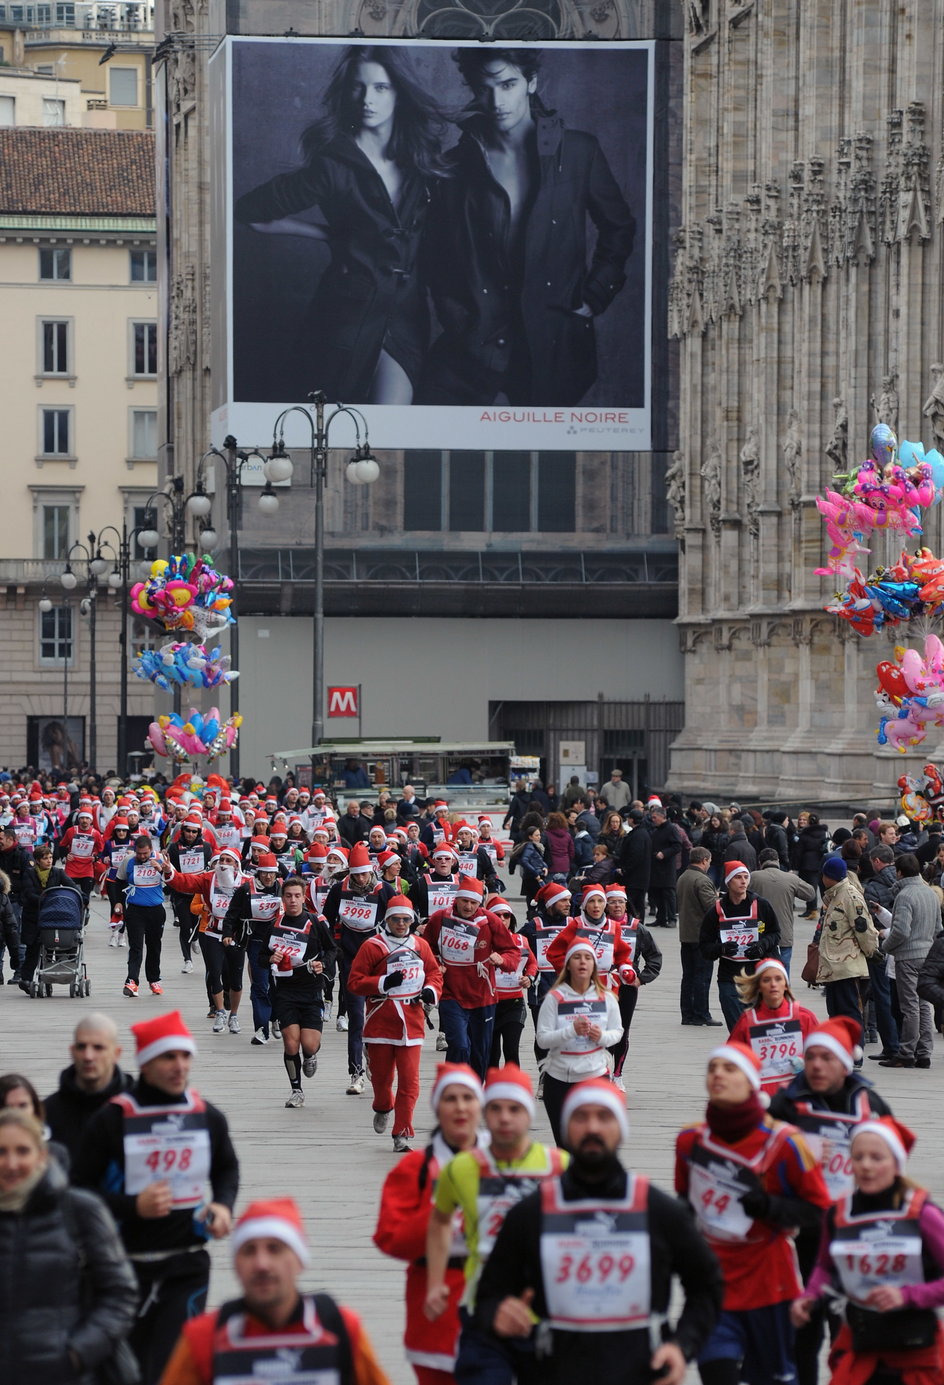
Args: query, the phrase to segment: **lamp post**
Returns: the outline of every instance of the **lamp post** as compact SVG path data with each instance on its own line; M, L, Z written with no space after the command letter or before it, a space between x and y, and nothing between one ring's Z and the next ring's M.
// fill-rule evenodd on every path
M63 747L63 753L67 757L68 751L68 671L74 637L70 627L70 635L68 646L62 638L63 660L63 705L62 722L64 742ZM48 595L45 583L37 606L43 615L51 613L55 605ZM71 606L68 600L64 600L60 609L71 611ZM57 620L55 629L56 633L56 644L58 644L61 634Z
M245 467L255 455L265 468L266 461L257 450L240 450L235 436L229 435L224 439L223 451L211 447L197 463L195 492L186 502L189 512L202 520L211 514L212 502L205 489L205 467L211 457L222 463L226 477L226 516L229 534L229 573L234 584L237 610L239 606L238 537L241 516L242 478ZM273 515L278 509L279 499L272 489L272 478L268 479L256 502L264 515ZM238 621L229 627L231 667L239 669L239 632ZM210 552L216 547L218 535L211 526L204 525L199 534L199 543L203 552ZM240 772L238 741L230 751L230 773L238 781ZM231 715L239 711L238 679L229 684Z
M98 573L93 563L93 551L77 540L69 548L66 560L66 566L59 579L64 591L74 591L79 580L72 568L72 555L78 548L86 564L86 596L80 603L79 610L89 616L89 736L87 762L92 772L97 774L97 654L96 641L97 579Z
M285 448L284 437L285 420L292 414L300 414L307 424L310 441L310 482L315 498L314 544L313 690L311 775L313 788L317 761L317 748L323 740L324 720L324 600L323 576L324 558L324 524L323 501L327 470L329 438L332 425L339 416L346 415L353 421L355 432L355 451L346 469L347 479L353 484L372 484L379 477L380 469L371 452L366 419L359 410L338 402L326 417L327 397L323 391L317 390L307 396L314 408L296 405L279 413L274 425L272 454L265 464L265 474L270 483L289 480L295 467Z

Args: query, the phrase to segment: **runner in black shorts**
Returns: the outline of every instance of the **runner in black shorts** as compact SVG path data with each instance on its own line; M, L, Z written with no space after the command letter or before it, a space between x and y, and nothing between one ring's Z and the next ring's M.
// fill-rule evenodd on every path
M266 964L271 965L274 984L272 997L273 1017L280 1025L283 1043L283 1059L292 1089L285 1106L292 1108L304 1105L301 1076L312 1077L316 1071L323 1024L323 979L333 979L337 949L325 920L305 911L305 881L298 876L285 880L282 889L283 915L272 925L269 941L263 956Z

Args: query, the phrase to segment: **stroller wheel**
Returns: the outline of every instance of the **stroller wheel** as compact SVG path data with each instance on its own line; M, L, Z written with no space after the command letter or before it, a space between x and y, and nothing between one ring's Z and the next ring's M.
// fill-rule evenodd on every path
M47 983L44 988L44 993L46 997L52 997L53 993L53 986L51 983Z
M90 996L91 990L91 984L90 979L86 978L85 977L84 982L83 990L84 988L84 994L86 997Z
M69 992L70 998L75 998L81 995L81 987L79 981L74 980L70 983Z
M31 981L29 987L29 992L30 998L37 998L39 994L39 987L35 981Z

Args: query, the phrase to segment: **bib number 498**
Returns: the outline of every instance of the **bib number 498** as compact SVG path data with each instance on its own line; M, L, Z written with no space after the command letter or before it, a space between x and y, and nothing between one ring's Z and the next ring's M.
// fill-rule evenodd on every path
M183 1173L190 1167L192 1156L192 1151L190 1147L185 1146L178 1150L173 1147L152 1150L145 1159L146 1166L155 1174L169 1174L175 1172Z

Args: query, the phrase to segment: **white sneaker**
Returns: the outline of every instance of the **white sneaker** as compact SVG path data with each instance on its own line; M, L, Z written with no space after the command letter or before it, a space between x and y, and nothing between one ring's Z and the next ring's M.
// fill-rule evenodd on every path
M302 1065L302 1070L305 1077L310 1078L314 1076L317 1071L318 1065L318 1060L317 1055L309 1055L304 1057Z
M237 1015L230 1015L228 1022L228 1029L231 1034L238 1034L241 1032L239 1019Z
M347 1016L342 1015L337 1018L336 1025L336 1030L339 1032L347 1032L349 1027Z
M333 1001L327 1001L323 1008L323 1020L326 1022L330 1021L333 1015Z
M444 1033L441 1032L437 1034L436 1043L436 1052L447 1052L448 1044Z
M119 929L112 929L108 944L109 948L117 948L119 945Z
M410 1151L410 1146L408 1142L408 1137L401 1135L393 1136L393 1151L398 1154Z
M358 1095L362 1094L365 1088L365 1076L363 1071L352 1073L346 1092L349 1095Z
M181 970L181 974L190 974L193 970L193 962L190 960L186 960L183 964Z
M261 1027L260 1029L256 1030L250 1042L253 1045L266 1045L269 1041L269 1037Z
M389 1120L389 1112L376 1111L373 1116L373 1130L378 1134L384 1134Z
M302 1090L298 1089L294 1089L285 1103L285 1108L298 1108L304 1105L304 1094Z
M119 930L118 933L118 947L122 948L126 946L126 937L123 931Z
M616 1089L622 1092L626 1091L625 1083L622 1076L615 1076L611 1079L613 1084Z
M225 1031L227 1026L227 1019L226 1012L222 1010L218 1010L215 1015L212 1027L212 1033L221 1033Z
M273 1037L277 1039L281 1039L281 1026L279 1022L274 1019L271 1024L271 1032Z

